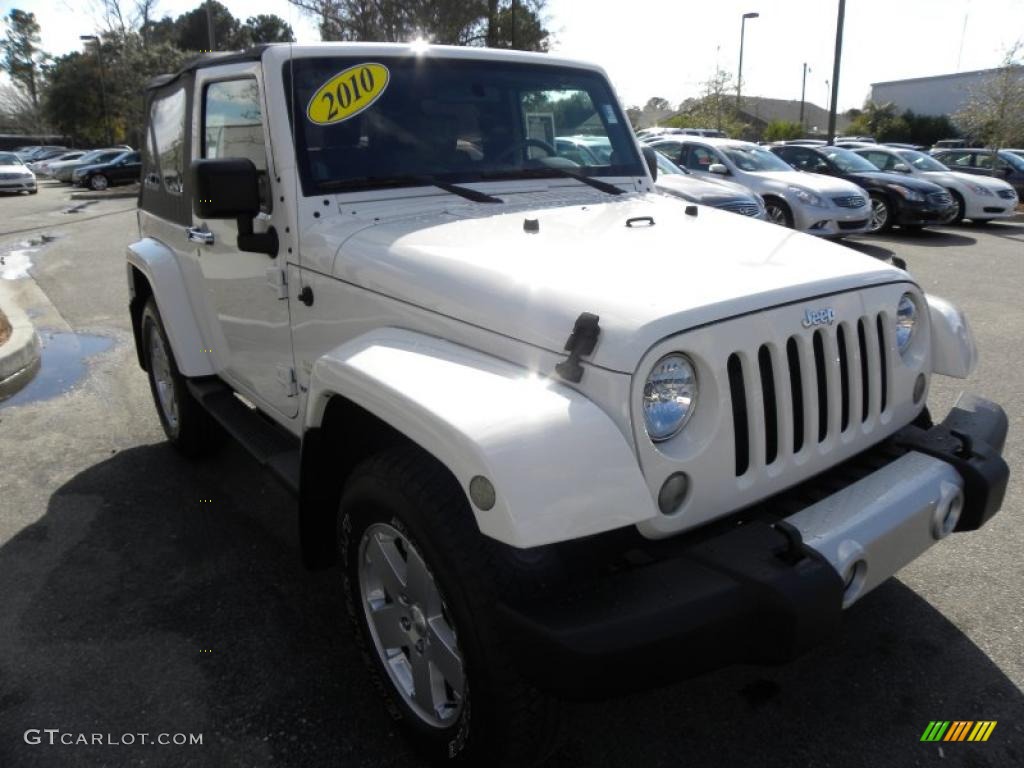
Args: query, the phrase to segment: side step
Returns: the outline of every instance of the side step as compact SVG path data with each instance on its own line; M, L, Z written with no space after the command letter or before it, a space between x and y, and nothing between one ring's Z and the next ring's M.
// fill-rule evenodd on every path
M214 377L199 379L191 379L187 381L190 392L220 425L237 441L288 490L297 496L299 491L301 441L253 408L244 404L225 383Z

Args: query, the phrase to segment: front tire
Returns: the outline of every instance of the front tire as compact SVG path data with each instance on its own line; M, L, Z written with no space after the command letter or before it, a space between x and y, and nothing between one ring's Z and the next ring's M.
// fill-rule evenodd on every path
M161 423L168 440L184 455L193 458L208 454L221 443L223 433L219 426L192 395L187 386L186 380L178 369L155 300L151 297L147 302L141 317L142 341L150 387Z
M949 224L956 224L963 221L965 213L965 202L960 193L954 190L948 190L957 206L955 211L946 223Z
M869 233L876 234L888 231L893 226L892 217L892 206L885 198L880 195L873 195L870 198L871 212L869 228Z
M789 207L784 201L774 198L770 198L765 200L766 215L766 219L771 222L789 228L793 228L794 224L793 216Z
M554 748L559 721L557 704L525 681L517 671L505 637L496 620L498 558L488 556L488 543L477 530L465 494L448 470L415 446L389 451L369 459L354 470L347 483L340 504L339 544L347 606L363 656L392 718L399 722L415 748L434 764L457 766L530 766L541 760Z

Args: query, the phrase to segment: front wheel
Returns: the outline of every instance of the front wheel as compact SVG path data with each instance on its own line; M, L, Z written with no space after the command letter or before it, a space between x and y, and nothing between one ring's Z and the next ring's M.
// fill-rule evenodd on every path
M109 185L109 180L104 174L95 174L90 178L89 183L90 188L96 191L102 191L107 189Z
M775 198L771 198L765 201L766 213L766 219L771 222L789 228L793 228L793 217L788 205L784 202Z
M871 214L869 228L869 233L881 233L890 229L892 225L892 213L891 206L887 200L879 195L871 195Z
M192 395L188 389L185 377L179 372L154 299L150 298L143 310L141 321L143 349L151 391L156 405L161 424L168 439L180 452L189 457L197 457L209 452L220 443L223 433L219 426Z
M555 702L526 683L515 668L505 634L500 630L495 613L497 565L476 527L464 492L444 467L415 447L392 450L371 458L354 470L346 485L340 505L339 545L347 606L363 656L392 718L399 722L412 743L431 763L448 765L529 766L544 758L552 750L558 723Z
M945 223L951 224L960 223L963 219L965 215L965 203L963 197L956 190L949 190L950 193L957 207Z

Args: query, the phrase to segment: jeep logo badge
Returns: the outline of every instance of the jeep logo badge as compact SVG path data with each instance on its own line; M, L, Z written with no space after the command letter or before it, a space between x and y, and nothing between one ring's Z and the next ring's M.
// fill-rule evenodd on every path
M820 325L832 325L835 319L834 309L828 308L813 310L809 309L805 311L802 323L803 327L808 328L814 327Z

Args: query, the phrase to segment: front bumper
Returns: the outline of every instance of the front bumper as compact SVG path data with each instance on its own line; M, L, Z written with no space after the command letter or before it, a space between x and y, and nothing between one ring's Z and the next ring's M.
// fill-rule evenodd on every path
M941 224L950 220L956 212L957 206L955 202L945 205L940 205L927 201L914 201L900 200L898 210L896 214L896 223L902 226L908 226L935 224Z
M0 191L31 191L37 188L36 180L32 177L27 179L0 179Z
M871 213L870 206L866 204L857 208L846 208L831 206L824 208L801 204L792 207L795 228L809 234L828 237L863 233L869 230ZM869 199L865 193L864 200Z
M732 663L778 663L789 660L836 632L843 610L952 531L976 530L1000 509L1010 472L1001 455L1007 432L1007 417L998 405L974 396L962 396L942 424L929 427L909 425L877 447L894 458L852 483L796 511L774 511L712 531L703 531L626 550L621 565L593 579L579 579L521 600L499 602L499 612L520 654L520 667L539 686L568 697L602 695L655 685Z

